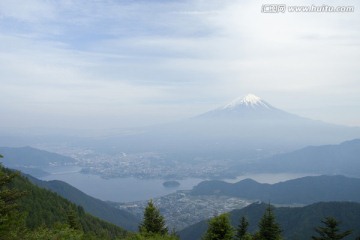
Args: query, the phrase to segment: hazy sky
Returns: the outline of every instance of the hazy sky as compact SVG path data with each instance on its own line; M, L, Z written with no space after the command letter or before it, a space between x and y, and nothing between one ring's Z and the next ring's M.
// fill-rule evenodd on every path
M360 4L358 0L331 1L327 0L307 1L279 1L289 5L340 5L355 6L355 13L261 13L261 6L272 1L199 0L179 1L171 0L82 0L42 0L0 0L0 124L2 129L93 129L122 128L146 125L188 118L224 104L239 96L254 93L278 108L304 116L329 122L360 126Z

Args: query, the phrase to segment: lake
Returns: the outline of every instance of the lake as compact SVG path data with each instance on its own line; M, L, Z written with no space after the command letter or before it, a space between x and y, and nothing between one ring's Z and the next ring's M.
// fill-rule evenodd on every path
M204 179L190 178L182 180L177 180L181 185L177 188L167 188L162 185L165 180L159 179L139 179L131 177L123 178L118 178L104 179L97 175L87 174L80 173L81 168L66 168L62 167L60 168L50 168L45 171L52 173L49 175L41 178L41 180L60 180L68 183L89 195L102 200L106 200L118 202L126 202L142 200L146 200L175 192L178 190L189 190Z
M107 200L117 202L126 202L146 200L176 192L178 190L189 190L202 181L205 179L193 178L189 178L181 180L177 180L181 185L176 188L167 188L162 185L165 180L159 179L139 179L131 177L125 178L118 178L104 179L97 175L87 174L80 173L81 168L73 167L58 167L46 169L46 171L52 173L49 175L40 179L45 180L60 180L66 182L87 194L96 198L107 201ZM304 176L307 174L292 174L282 173L280 174L256 174L242 175L235 179L226 179L223 181L232 182L236 182L247 178L251 178L259 182L266 183L274 183Z

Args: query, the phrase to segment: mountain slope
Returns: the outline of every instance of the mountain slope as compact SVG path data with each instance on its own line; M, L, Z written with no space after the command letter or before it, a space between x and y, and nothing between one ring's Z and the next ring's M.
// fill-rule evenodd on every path
M58 181L50 181L48 182L39 180L28 175L28 179L37 186L48 189L54 192L76 204L81 205L85 210L93 215L129 230L133 231L137 230L139 221L132 215L125 211L117 209L102 201L87 195L79 190L64 182ZM17 148L5 147L0 147L0 152L5 156L1 160L7 167L16 169L32 175L34 172L47 174L40 169L52 166L60 166L70 164L74 164L75 160L69 157L63 156L58 154L29 147L21 147Z
M0 147L0 151L4 156L2 162L5 166L10 168L19 170L26 173L39 177L49 174L42 169L51 166L58 166L71 165L75 163L75 159L58 154L42 150L37 149L30 147Z
M197 117L198 118L214 119L217 118L239 118L238 120L242 121L247 120L258 121L263 119L267 120L284 119L300 119L300 117L286 112L276 108L264 100L257 96L253 94L249 94L244 97L240 97L233 100L227 104L223 106L205 113Z
M360 128L335 125L305 118L296 115L279 109L257 96L250 94L242 98L238 98L222 106L199 115L192 118L162 125L148 127L100 139L93 139L69 140L73 145L91 148L98 152L115 153L124 152L128 153L155 152L163 154L168 160L175 159L181 161L193 161L200 158L216 160L221 159L227 159L237 162L252 160L262 157L274 155L274 153L292 151L310 145L334 144L343 141L360 137ZM6 166L15 167L6 164Z
M33 167L46 167L54 165L59 165L74 164L75 160L69 157L64 156L59 154L53 153L46 151L37 149L30 147L19 147L15 148L9 147L0 147L0 152L5 156L2 160L3 164L10 167L22 166Z
M262 184L250 179L246 179L236 183L228 183L220 181L208 181L202 182L193 188L190 194L197 195L224 195L238 197L246 199L258 200L266 202L270 201L271 203L278 204L308 204L323 201L353 201L360 202L360 179L356 178L349 178L342 176L316 176L312 177L306 177L273 184Z
M109 138L96 145L104 149L118 149L125 152L156 151L166 153L174 153L171 157L183 154L187 159L197 157L215 156L215 158L231 156L236 161L245 152L252 151L253 155L264 155L278 151L285 151L297 149L303 146L336 143L360 136L360 128L354 128L326 123L305 118L278 109L255 95L248 95L243 98L239 98L223 106L190 119L165 125L147 128L142 131L131 134Z
M127 231L119 227L104 221L85 213L83 208L76 205L61 197L55 193L49 191L38 187L32 184L29 180L18 174L8 186L9 189L15 189L26 193L18 202L20 213L25 216L26 226L28 229L33 230L39 227L45 226L49 228L54 228L58 224L67 224L69 220L69 212L72 212L80 225L83 231L96 237L96 239L113 239L127 235ZM0 175L4 176L14 173L14 171L4 168L0 165Z
M310 239L312 235L316 235L314 228L321 225L321 221L325 217L330 216L334 217L341 222L340 229L345 230L351 229L355 231L350 236L344 239L353 239L360 235L360 203L342 202L330 202L326 203L322 202L299 208L293 208L287 207L275 208L274 213L277 221L280 225L282 230L284 239ZM237 226L241 217L245 216L249 222L249 232L253 233L258 230L258 223L265 211L267 204L260 204L256 203L242 209L231 211L230 216L233 227ZM179 232L180 237L184 240L199 240L206 230L207 228L207 221L202 221Z
M340 144L336 145L312 146L308 147L292 152L274 156L266 159L262 159L254 164L253 170L265 172L289 172L335 174L343 174L360 177L360 139L356 139L344 142Z
M64 182L56 180L50 181L42 181L35 178L28 176L29 180L33 183L38 186L52 191L74 203L83 207L85 211L95 216L131 231L138 231L139 220L128 212L121 210L111 206L105 202L87 195L79 190L68 184Z

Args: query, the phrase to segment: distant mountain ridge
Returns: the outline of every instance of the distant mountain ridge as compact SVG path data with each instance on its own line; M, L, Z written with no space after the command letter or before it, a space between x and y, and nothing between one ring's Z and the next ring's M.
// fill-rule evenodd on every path
M225 105L185 120L180 120L172 123L142 128L138 130L99 139L78 139L71 143L77 146L91 148L99 152L110 153L127 152L131 153L148 152L157 152L166 155L168 159L175 159L183 161L192 161L196 159L229 159L234 161L251 160L261 157L269 156L275 153L290 151L311 145L333 144L347 140L360 137L360 127L348 127L305 118L282 110L273 106L268 102L253 94L249 94L244 97L237 98Z
M342 174L344 175L360 177L360 139L353 139L355 140L346 141L336 145L332 145L310 146L291 152L273 156L269 158L259 160L255 162L249 171L264 172L281 172L327 174Z
M337 125L309 119L278 109L259 97L251 94L242 98L238 98L223 106L186 120L159 126L146 128L143 132L109 138L95 144L104 149L119 149L125 152L153 151L170 154L172 158L179 156L184 156L181 160L199 157L239 159L246 153L252 152L252 157L262 155L267 156L275 152L281 152L293 150L310 145L333 144L360 136L360 129Z
M34 167L38 168L47 167L53 165L60 165L75 164L75 159L69 157L54 153L42 150L27 146L28 147L0 147L0 152L5 156L1 161L7 166L12 168L21 167Z
M354 239L360 235L360 203L344 202L322 202L303 207L283 207L275 208L274 212L276 220L280 225L283 232L282 233L284 240L297 239L311 239L311 236L317 235L313 228L321 226L321 221L326 217L330 216L334 217L341 222L340 226L340 230L353 230L352 234L343 240L350 240ZM249 232L254 233L258 228L258 223L268 205L263 203L262 204L256 203L242 209L231 211L230 214L231 223L233 227L238 227L241 216L245 216L249 222ZM186 228L179 232L180 239L185 240L200 240L207 229L207 221L205 220Z
M0 147L0 152L5 156L1 161L5 166L10 168L15 169L34 176L39 177L45 176L50 174L43 169L53 166L57 166L74 165L76 162L76 160L70 157L64 156L59 154L37 149L32 147L27 146L25 147Z
M246 199L257 200L266 202L270 202L274 204L309 204L324 201L349 201L360 202L360 178L350 178L343 176L313 176L311 177L305 177L274 184L263 184L250 179L246 179L235 183L229 183L221 181L204 181L195 186L191 192L194 195L224 195L237 197Z
M297 162L300 167L302 163L308 161L307 159L292 163L285 161L267 158L279 153L288 152L311 145L335 144L346 140L360 137L360 128L341 126L308 119L278 109L259 97L252 95L248 95L243 98L239 98L223 106L193 118L173 123L145 128L141 131L137 131L127 134L99 139L89 139L80 147L89 148L101 154L117 154L121 152L132 154L152 152L160 156L156 161L160 161L171 166L177 166L196 163L205 165L209 163L223 165L219 168L213 167L210 177L237 176L242 173L251 171L258 172L293 172L286 169L292 169L296 172L307 168L295 168ZM318 170L315 174L338 174L354 176L360 176L359 163L345 165L330 169L331 164L326 164L326 158L312 160L307 165L309 170ZM31 158L32 152L24 154L15 161L10 161L6 159L12 155L4 152L5 157L4 164L9 167L18 169L36 176L46 174L35 167L52 162L53 156L49 157L47 163L37 163L39 157ZM26 164L23 159L34 159L35 164L30 167L21 168L13 163ZM207 173L196 170L190 174L197 176L199 171L203 177ZM18 148L12 151L17 152Z

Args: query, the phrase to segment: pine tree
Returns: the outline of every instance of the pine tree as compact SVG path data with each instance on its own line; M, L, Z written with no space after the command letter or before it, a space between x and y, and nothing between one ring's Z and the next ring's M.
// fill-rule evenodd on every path
M320 235L319 237L313 236L312 237L313 240L338 240L342 239L351 234L352 231L348 230L341 233L338 231L340 231L338 225L340 224L339 223L335 218L331 217L326 217L325 220L322 220L322 223L326 225L323 227L319 227L315 228L315 231Z
M202 239L205 240L229 240L233 239L234 235L234 230L231 225L230 222L228 214L221 214L221 215L213 217L209 222L207 231L203 237Z
M259 223L259 231L258 233L259 239L266 240L277 240L281 239L281 231L280 226L276 223L274 214L270 205L270 203Z
M144 219L140 226L139 225L139 230L141 233L150 234L155 234L166 235L168 234L168 230L165 224L165 221L163 216L161 215L159 210L157 209L152 200L150 200L144 212Z
M249 223L245 217L243 216L240 220L240 224L238 225L236 237L237 240L244 240L249 238L249 234L247 232Z
M68 224L71 229L78 230L82 230L82 227L79 221L79 219L77 214L78 213L74 211L76 210L71 209L67 212Z
M9 188L9 186L13 180L17 175L16 173L9 173L5 170L4 170L0 162L0 233L1 239L21 239L21 235L25 233L26 229L25 224L25 218L24 214L20 214L17 208L17 200L23 196L24 192L19 191L15 189ZM0 158L3 158L2 154Z

